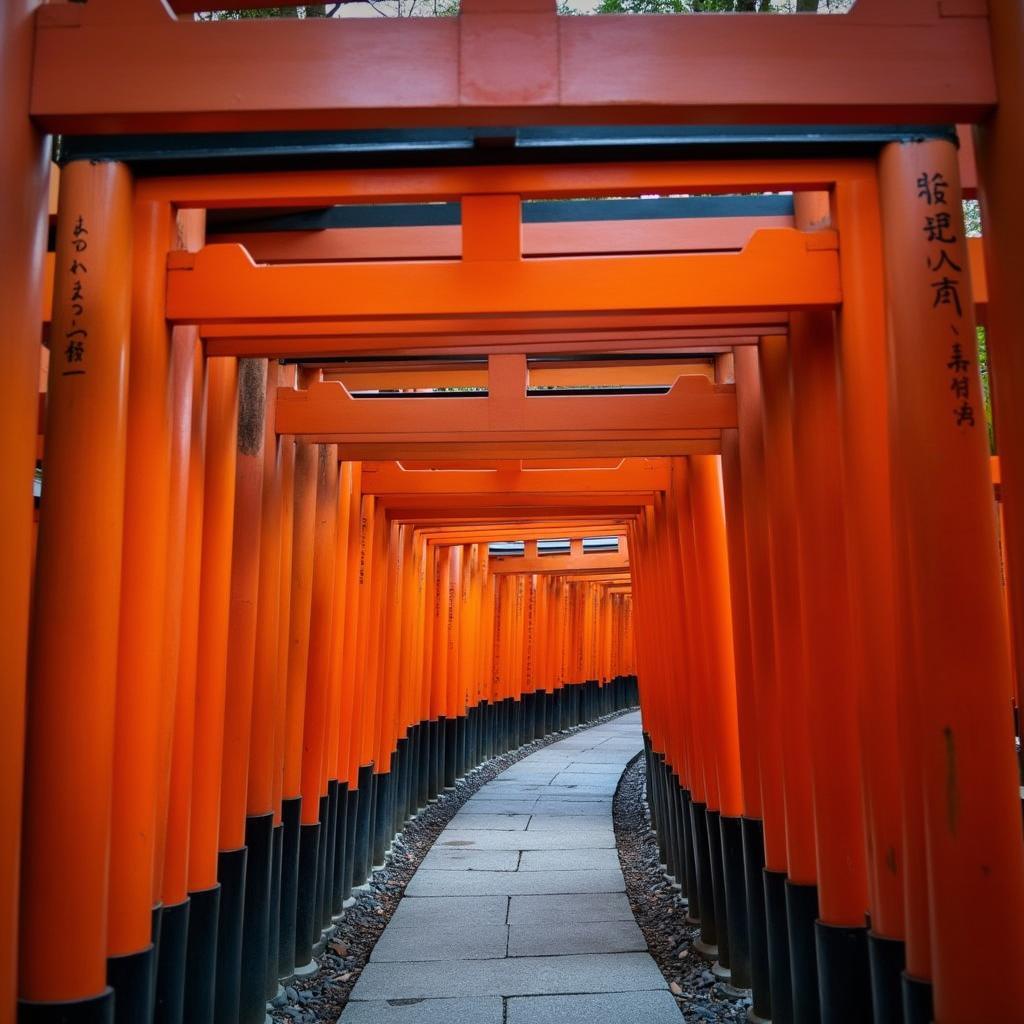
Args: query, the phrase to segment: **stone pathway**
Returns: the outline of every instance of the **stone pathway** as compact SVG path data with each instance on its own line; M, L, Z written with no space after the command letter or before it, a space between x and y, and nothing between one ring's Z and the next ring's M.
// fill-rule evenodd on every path
M679 1024L683 1019L631 913L619 864L612 824L612 800L622 770L643 746L638 712L571 736L516 763L472 797L444 830L414 876L353 991L340 1024L623 1024Z

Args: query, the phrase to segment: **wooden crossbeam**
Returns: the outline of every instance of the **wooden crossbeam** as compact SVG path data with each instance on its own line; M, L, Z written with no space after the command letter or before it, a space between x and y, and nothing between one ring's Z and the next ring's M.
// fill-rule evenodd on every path
M708 450L717 450L721 430L737 426L734 386L716 385L700 375L681 376L667 393L653 395L527 396L527 363L524 355L490 356L487 396L357 399L338 381L319 383L302 390L278 389L275 415L276 431L314 441L338 444L342 458L361 458L366 451L389 450L393 459L421 449L497 453L506 458L524 458L539 450L613 454L676 455Z
M278 130L529 124L891 124L977 122L996 102L986 7L982 0L860 0L849 16L768 18L755 15L666 17L555 17L554 0L528 11L494 3L466 8L461 18L287 20L204 23L169 18L162 0L95 0L44 5L38 15L31 112L42 128L57 133Z
M208 246L197 253L170 253L166 312L173 323L327 321L397 320L435 316L480 317L543 314L569 315L623 312L684 312L782 310L836 307L841 301L836 235L830 231L811 234L783 229L757 232L740 253L577 258L539 260L489 259L423 263L257 266L240 246Z

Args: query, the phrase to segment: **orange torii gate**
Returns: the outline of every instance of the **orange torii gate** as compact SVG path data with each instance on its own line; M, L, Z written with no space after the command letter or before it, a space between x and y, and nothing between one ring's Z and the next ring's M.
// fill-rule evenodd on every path
M842 371L840 403L822 386L830 363L813 361L814 347L805 343L822 328L817 321L795 318L788 342L780 333L761 330L746 336L760 338L765 405L742 412L743 386L738 391L740 431L723 436L725 461L738 458L743 530L740 538L733 537L736 515L730 518L730 547L744 553L750 577L752 641L759 648L757 671L769 674L777 659L785 677L799 659L788 620L781 630L770 609L805 618L819 611L818 604L800 609L801 594L822 596L825 574L807 575L804 546L822 555L823 523L812 514L794 531L768 536L764 512L777 528L792 509L808 479L842 480L850 555L845 567L832 558L824 564L851 578L852 615L865 650L864 679L871 688L866 704L876 697L891 703L892 692L906 702L906 718L922 726L910 745L904 779L913 781L918 757L927 765L926 812L908 823L907 863L929 884L912 887L907 970L918 979L935 977L937 1020L967 1020L976 1012L998 1017L1019 1004L1019 995L1009 983L1003 992L984 992L991 1005L980 1006L971 979L993 969L1012 979L1012 966L999 967L1000 948L964 957L952 909L944 900L950 885L965 883L985 925L1013 947L1014 917L1020 910L1018 871L1019 824L1009 810L1015 794L1003 742L1008 670L1003 651L1002 623L988 501L989 474L980 470L985 451L962 405L956 406L955 434L949 424L948 394L963 378L976 401L977 385L972 316L968 299L952 277L938 296L923 268L943 259L963 268L968 262L955 211L948 231L933 222L931 235L920 229L958 199L955 159L946 142L889 146L880 164L885 233L880 233L874 195L874 164L864 160L859 172L840 182L826 174L814 181L803 179L804 188L823 188L835 181L833 211L840 234L843 310L838 353ZM403 104L402 95L390 97L390 111L379 95L359 113L357 85L333 109L310 113L302 123L324 125L337 116L398 120L464 116L465 109L480 109L482 121L528 110L543 118L622 116L623 111L674 117L687 110L697 119L713 111L730 120L774 118L797 121L827 109L843 121L912 113L925 119L954 117L972 121L989 115L996 101L984 4L915 2L896 6L862 2L855 15L832 26L809 24L792 27L741 20L733 23L749 53L753 77L740 76L735 96L719 99L706 95L703 76L666 77L647 53L667 54L672 67L684 55L716 53L715 40L734 42L719 25L698 17L684 30L681 22L665 33L665 22L628 25L650 48L622 49L621 26L608 30L598 25L561 26L557 46L538 47L536 42L554 29L549 3L523 15L530 52L520 57L515 80L495 80L490 69L503 66L489 49L501 35L502 23L470 2L464 19L447 25L407 28L468 60L447 62L448 69L461 68L458 80L446 79L447 91L418 93L432 98L436 114ZM125 510L124 579L142 568L156 569L171 539L160 535L162 482L161 453L167 441L166 426L146 414L160 407L160 390L168 369L161 366L161 348L168 340L161 307L163 254L170 248L170 209L140 185L134 191L138 217L136 296L156 296L156 302L136 305L130 389L126 392L124 362L130 304L118 282L129 277L126 257L133 233L129 224L129 178L123 167L86 168L73 164L66 190L58 257L70 256L77 215L89 213L92 252L99 255L98 304L89 311L93 343L89 356L89 406L84 410L71 401L75 384L54 371L47 442L48 497L43 509L37 593L41 613L34 626L33 678L44 701L79 668L53 654L66 640L67 623L56 614L59 606L78 608L86 644L73 644L85 662L95 655L100 671L92 677L108 700L93 709L101 726L113 696L109 684L119 663L123 672L144 667L147 656L139 647L112 641L119 607L106 586L95 603L95 581L111 582L121 558L119 497L123 476L119 464L127 442L129 467L144 466L155 453L155 464L130 488ZM251 51L232 69L253 87L242 102L252 106L211 112L201 75L194 74L205 53L213 55L228 30L244 32L249 40L259 40L255 26L216 26L219 35L198 36L212 27L167 23L163 9L96 1L84 7L55 4L43 11L35 73L58 83L62 94L37 82L35 114L40 122L64 130L78 127L223 125L293 123L296 111L288 106L292 93L275 82L279 99L269 102L268 76ZM1015 315L1012 255L1020 212L1011 170L1020 143L1015 101L1020 94L1015 55L1022 34L1018 6L1007 2L993 11L1001 91L1006 102L980 133L987 219L986 247L999 258L992 261L993 296L989 319L1003 397L998 406L1006 473L1007 533L1011 568L1020 545L1022 518L1015 498L1021 477L1020 433L1007 413L1019 375L1009 343ZM14 251L39 251L42 201L40 139L24 117L30 36L23 19L32 4L19 2L7 6L1 23L5 67L13 78L12 104L3 115L11 120L11 145L4 159L31 197L22 210L17 195L10 200L17 213L12 240ZM10 418L11 480L27 477L35 429L35 401L24 394L26 382L34 392L39 260L4 275L17 309L27 300L28 308L14 334L32 345L18 344L7 383L14 400L2 403ZM101 818L106 768L102 742L83 750L70 735L66 747L44 725L30 721L30 793L48 793L54 746L76 753L83 791L94 787ZM4 678L19 680L24 659L30 522L16 486L3 510L13 509L5 535L25 584L12 590L8 651L15 670ZM831 87L818 79L815 90L792 88L798 76L775 73L779 60L791 61L787 44L817 56L847 32L857 31L858 44L845 47L846 58L816 73L835 77ZM134 103L153 102L150 108L126 114L123 76L112 93L110 44L121 61L139 60L163 82L175 85L174 95L162 90L128 92ZM820 390L827 402L816 410L823 437L843 440L842 475L837 477L833 450L805 434L796 436L805 412L803 399L796 417L786 404L789 375L813 373L793 380L799 394L813 398ZM231 511L233 495L217 489L234 457L224 448L209 475L210 495L204 526L213 540L231 535ZM158 590L127 606L140 638L154 635L146 627L162 621L166 611ZM886 247L893 358L893 390L878 369L887 365L882 296L877 270L882 266L880 237ZM231 363L210 364L215 407L230 421ZM67 976L68 992L76 1000L96 990L97 963ZM35 893L59 866L44 856L28 865L27 888ZM56 329L70 331L69 281L59 274L56 291L60 315L53 320ZM64 74L72 67L93 71L75 94L78 109L68 112ZM978 861L966 835L984 835L997 855L984 860L985 880L977 880ZM90 931L92 914L104 914L95 893L80 889L85 898L74 907ZM875 47L898 61L875 74L859 73ZM288 26L281 46L308 46L309 26ZM75 532L67 528L59 509L75 504L86 511ZM807 831L786 837L786 855L792 846L806 867ZM212 610L221 608L224 588L211 578L203 597ZM890 429L898 487L892 503L885 454L890 451ZM916 644L896 645L893 624L896 611ZM550 88L557 67L560 78L585 92L560 96ZM339 51L333 50L301 66L333 67ZM747 395L757 393L757 366L746 365ZM630 73L605 78L622 52ZM905 564L894 570L893 552L909 539ZM66 47L67 62L56 76L51 56ZM947 781L955 764L958 800L951 802ZM909 683L892 687L897 657ZM772 576L772 567L797 565L797 575ZM379 27L359 30L362 44L375 41ZM807 655L818 670L827 664L818 648ZM585 75L587 55L602 54L601 63ZM211 421L212 436L223 438L227 429L216 418ZM932 57L956 53L952 71ZM141 530L140 523L156 523L156 543ZM1020 638L1021 601L1011 603ZM38 822L39 809L30 796L29 822ZM524 67L534 72L526 91L520 74ZM963 690L978 698L969 709L963 706ZM18 742L5 747L19 767ZM511 53L507 38L498 43L503 59ZM878 928L877 908L888 904L872 902L873 924ZM783 693L786 689L801 673L782 679ZM881 869L875 884L892 884ZM917 47L925 33L934 49ZM425 73L433 48L423 48ZM967 341L950 341L954 331L965 334ZM918 691L919 681L928 686L928 700ZM794 450L787 454L787 438L794 433ZM18 721L19 689L11 721ZM836 509L835 494L830 492L827 508ZM937 350L940 334L949 349ZM101 731L92 739L102 741L110 733ZM103 495L103 502L90 501L96 491ZM104 95L117 109L103 108ZM29 970L30 987L40 982ZM788 315L776 324L790 327ZM17 781L17 767L7 776ZM947 189L939 199L938 183Z

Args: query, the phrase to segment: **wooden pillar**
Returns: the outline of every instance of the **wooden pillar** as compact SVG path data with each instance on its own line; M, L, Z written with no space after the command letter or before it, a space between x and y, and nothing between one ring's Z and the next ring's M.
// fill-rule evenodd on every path
M835 332L833 314L794 313L791 318L792 375L796 516L799 527L799 568L801 580L804 646L808 675L806 714L808 718L813 777L814 820L817 856L820 919L817 923L817 950L823 1021L860 1021L872 1017L865 923L868 901L861 765L859 705L850 612L844 521L846 498L843 483L836 371Z
M28 116L33 37L33 14L40 0L11 0L0 7L0 135L4 140L0 160L3 193L0 197L0 231L8 257L0 275L0 304L5 320L4 370L0 384L0 432L5 450L0 465L0 562L4 567L4 585L0 589L0 796L9 820L0 841L0 1023L13 1022L17 986L19 849L24 747L25 687L33 540L32 484L36 455L43 274L45 264L49 170L48 139L37 131Z
M246 807L256 645L257 610L261 551L261 530L267 361L260 359L238 360L238 409L231 570L219 828L218 876L222 892L218 932L216 1019L235 1020L240 1015L243 930L249 861L246 827ZM269 833L254 836L256 871L265 870L257 865L267 862Z
M991 483L955 146L944 140L888 145L880 157L881 191L889 305L895 469L903 484L908 584L914 607L913 642L924 688L919 709L930 893L935 1019L942 1024L1013 1017L1024 1002L1024 978L1016 967L1017 953L1024 945L1024 845L1021 841L1020 803L1010 710L1010 667L1005 617L1003 613ZM963 943L965 917L973 934L993 936L989 942Z
M167 615L164 632L165 668L173 675L166 685L174 690L173 717L169 723L166 816L163 845L158 845L158 892L155 900L163 905L157 974L156 1019L160 1024L183 1024L189 916L188 873L195 716L195 704L205 456L204 359L196 328L175 328L172 344L172 404L181 414L173 420L171 474L171 522L181 519L179 528L169 530L168 560L169 576Z
M20 996L29 1003L67 1002L68 1020L112 1020L112 998L106 986L108 866L123 508L131 264L131 176L122 164L80 162L64 168L58 226L52 337L56 340L49 378L45 485L41 505L29 679L20 946ZM64 952L60 971L53 971L53 924L60 920L77 938Z
M1000 459L1013 651L1018 692L1024 683L1024 425L1017 409L1024 386L1024 348L1020 312L1021 276L1018 248L1024 224L1024 197L1021 193L1019 170L1024 159L1024 4L1019 0L1006 0L988 5L999 105L975 130L989 298L986 317L987 343L992 377L995 432Z
M109 964L107 976L115 992L115 1018L127 1022L146 1018L153 1001L154 961L152 897L158 793L163 785L158 776L164 688L163 649L167 591L167 540L170 473L170 335L164 308L167 253L171 247L174 218L167 202L135 202L124 519L111 831Z
M876 1024L902 1021L901 973L905 962L904 884L909 878L903 835L903 792L909 781L900 764L916 721L902 721L899 700L910 682L897 661L897 608L895 584L895 544L890 451L890 417L887 374L888 352L881 235L876 174L872 172L836 185L831 219L840 232L842 286L845 300L838 319L838 361L848 578L854 642L852 653L860 702L860 737L868 852L868 874L871 920L869 943ZM911 884L924 888L926 870L917 870Z
M218 357L207 360L206 444L204 462L202 545L196 672L192 797L189 855L190 910L185 1012L186 1020L206 1024L213 1021L220 896L218 865L220 807L230 600L238 398L236 358Z
M785 336L764 337L760 344L762 382L764 394L763 415L772 580L777 679L781 701L780 716L787 847L786 915L788 925L794 1020L798 1024L816 1020L819 1013L814 928L818 915L816 858L811 777L812 767L807 716L807 675L802 646L804 629L798 563L800 534L794 513L796 502L789 345Z

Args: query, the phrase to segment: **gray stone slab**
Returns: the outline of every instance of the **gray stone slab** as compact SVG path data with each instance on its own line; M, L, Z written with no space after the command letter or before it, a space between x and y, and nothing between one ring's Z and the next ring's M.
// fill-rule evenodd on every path
M617 892L626 890L621 870L573 870L518 872L495 872L479 871L467 872L433 871L420 868L409 883L406 890L408 896L433 897L481 895L559 894L605 892Z
M585 894L535 896L527 895L513 896L509 902L508 917L510 926L525 922L541 925L548 923L557 925L560 921L569 920L581 923L624 921L633 922L634 918L627 896L623 893L590 893Z
M682 1024L684 1017L671 993L664 991L585 995L516 997L509 1000L507 1006L507 1024Z
M434 928L471 930L479 927L506 923L509 903L507 896L457 896L425 900L402 898L387 927L418 928L427 933Z
M476 922L470 927L458 924L458 918L441 918L426 928L416 925L396 925L389 923L374 948L369 961L395 963L499 958L506 956L508 928L504 921Z
M567 833L573 831L612 831L612 821L610 815L590 816L579 816L560 814L546 814L536 813L530 816L528 830L533 831L563 831Z
M556 772L556 774L563 774L567 772L575 774L614 775L617 777L621 775L621 770L617 770L612 766L606 763L586 763L577 761L571 768L562 768L561 772Z
M442 847L489 850L522 850L583 849L615 848L614 832L611 828L601 829L574 829L561 832L529 831L500 831L464 830L450 826L436 839L435 848Z
M635 921L578 922L574 920L563 919L557 922L547 921L543 923L519 920L510 928L508 942L508 955L513 957L582 954L616 953L647 950L646 941Z
M428 999L349 1001L340 1018L339 1024L503 1024L503 1000L498 996L481 998L447 999Z
M455 827L464 830L511 831L525 830L530 820L530 815L526 814L474 813L466 811L459 811L452 819L450 824Z
M387 1000L416 998L506 996L545 994L654 991L667 988L663 978L651 957L645 953L536 957L396 964L368 963L351 994L355 1000Z
M531 814L537 801L536 795L526 799L504 798L498 794L492 797L489 793L486 797L474 797L467 801L463 808L463 813L472 814Z
M582 751L573 754L570 763L575 764L614 764L624 766L631 759L623 753L618 751L604 752L599 748L587 751Z
M584 817L596 817L610 820L612 811L612 799L571 801L555 798L550 799L538 798L531 813L549 815Z
M422 867L431 870L472 871L480 870L503 871L516 871L519 865L519 852L512 850L483 850L455 847L439 847L435 845L422 860Z
M620 864L617 850L613 848L602 849L533 851L525 851L520 854L518 871L547 871L564 869L581 870L620 870Z

